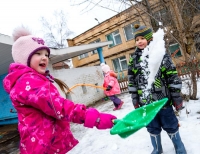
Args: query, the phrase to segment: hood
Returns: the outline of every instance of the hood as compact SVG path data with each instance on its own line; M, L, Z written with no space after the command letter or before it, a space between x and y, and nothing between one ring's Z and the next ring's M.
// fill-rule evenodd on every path
M11 90L15 84L18 79L24 74L28 72L32 72L35 71L31 68L27 66L21 64L13 63L11 65L10 63L9 71L8 75L4 78L3 82L3 86L6 92L9 93L10 93Z

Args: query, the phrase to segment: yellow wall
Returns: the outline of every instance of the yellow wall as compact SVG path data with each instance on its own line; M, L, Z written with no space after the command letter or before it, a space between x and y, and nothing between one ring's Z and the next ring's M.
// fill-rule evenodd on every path
M117 30L119 30L119 31L121 38L122 43L117 45L110 48L108 46L104 47L103 48L103 55L106 62L109 66L113 69L112 59L118 58L122 56L125 56L127 61L128 62L130 55L130 54L134 52L135 44L135 43L134 39L127 41L126 42L126 37L123 28L128 25L136 21L139 21L141 25L142 24L142 20L138 17L134 15L136 12L136 10L128 10L126 11L121 13L107 20L92 28L78 36L68 41L69 46L84 44L88 44L100 38L101 42L107 41L105 36ZM91 54L91 52L88 53L89 56L85 58L81 59L78 59L78 57L76 57L72 59L74 67L90 66L99 65L100 63L99 57L98 54ZM143 15L145 20L149 22L148 16Z

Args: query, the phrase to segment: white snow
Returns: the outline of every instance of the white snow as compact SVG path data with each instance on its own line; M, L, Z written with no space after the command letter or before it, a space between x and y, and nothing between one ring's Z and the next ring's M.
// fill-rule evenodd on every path
M72 130L75 137L79 140L79 144L70 151L69 154L129 154L150 154L152 150L152 147L149 134L145 127L139 130L139 131L125 139L121 138L117 135L110 135L110 130L99 130L95 128L92 129L86 128L81 125L76 124L72 124ZM179 130L183 142L186 148L188 154L200 154L200 118L200 114L196 113L200 110L200 100L191 100L188 102L184 101L185 109L182 110L180 115L178 118L181 125ZM119 119L123 118L127 114L134 109L131 99L131 94L125 93L118 96L125 102L121 109L116 111L111 110L114 108L112 101L106 101L99 103L95 106L98 110L102 112L114 114ZM175 154L174 148L172 143L166 132L162 130L161 135L162 143L164 154ZM183 84L183 91L185 90L185 86ZM186 114L186 108L189 113L190 114ZM200 86L200 82L198 82L198 87ZM200 92L198 96L200 96Z
M157 73L161 63L166 50L165 48L164 35L164 31L162 29L158 29L158 31L157 32L153 34L153 41L149 44L148 48L145 48L143 53L148 52L149 58L149 70L150 72L148 80L148 86L147 86L149 89L154 81L154 79Z
M155 77L158 72L159 68L166 50L165 47L164 34L164 30L159 28L157 32L153 34L153 39L149 45L145 47L143 51L141 56L142 62L139 64L146 70L142 73L144 74L146 79L147 79L148 84L147 85L143 90L142 95L143 93L143 99L147 99L147 98L149 95L151 90L151 86L154 81L155 81ZM147 67L145 67L146 65L146 63L148 63ZM147 72L150 72L150 74L147 74ZM150 58L147 58L147 54L148 56Z

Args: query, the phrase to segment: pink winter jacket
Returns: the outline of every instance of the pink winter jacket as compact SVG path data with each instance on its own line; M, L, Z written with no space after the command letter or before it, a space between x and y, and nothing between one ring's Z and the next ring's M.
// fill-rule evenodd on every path
M17 111L18 115L18 128L20 135L20 154L64 154L75 146L78 142L73 136L70 130L70 126L69 122L73 122L81 124L86 120L87 110L85 105L79 104L75 104L69 100L62 98L56 88L45 76L38 73L34 70L24 65L16 64L11 64L9 70L9 74L5 78L3 82L4 88L10 95L13 104ZM83 125L92 128L94 124L89 123L91 119ZM96 113L97 111L94 109L91 111ZM113 126L110 124L110 128ZM88 116L91 118L93 116Z
M110 73L111 72L113 73L112 69L111 71L110 71L109 71L105 74L103 87L105 87L105 88L109 85L113 88L109 91L104 90L105 95L110 96L117 94L120 94L121 93L120 89L119 84L116 77L111 76Z

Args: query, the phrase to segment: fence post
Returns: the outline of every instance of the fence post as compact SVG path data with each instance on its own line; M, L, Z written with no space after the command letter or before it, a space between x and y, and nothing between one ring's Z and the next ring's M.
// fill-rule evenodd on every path
M124 77L123 79L119 79L118 81L120 88L121 92L128 91L128 77Z

